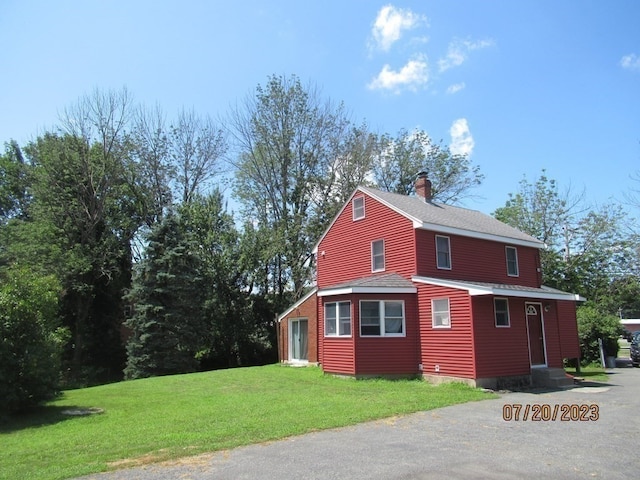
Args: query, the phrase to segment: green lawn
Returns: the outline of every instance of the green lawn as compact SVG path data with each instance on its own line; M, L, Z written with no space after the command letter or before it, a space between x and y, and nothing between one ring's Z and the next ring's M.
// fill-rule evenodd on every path
M593 381L604 382L608 381L608 377L604 369L600 365L596 364L591 364L586 366L581 366L580 373L576 373L576 368L566 368L565 370L568 374L583 378L587 381Z
M0 479L64 479L112 469L121 468L276 439L304 433L471 401L496 397L460 384L433 386L423 381L351 380L325 375L317 367L299 368L272 365L130 381L64 392L63 396L34 413L13 419L9 424L0 425ZM66 408L102 408L105 413L73 418L62 414Z

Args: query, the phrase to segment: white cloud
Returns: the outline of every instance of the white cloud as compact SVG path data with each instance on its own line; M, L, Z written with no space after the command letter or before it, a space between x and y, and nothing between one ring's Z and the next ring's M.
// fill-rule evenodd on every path
M438 61L439 71L443 72L451 68L461 65L467 59L470 52L476 50L492 46L494 45L493 40L488 40L488 39L476 41L456 39L449 44L446 56Z
M450 148L451 153L457 155L466 155L471 156L475 144L466 119L462 118L454 121L450 128L451 141Z
M460 83L453 84L448 87L446 91L447 94L454 94L460 91L466 87L466 86L464 82L460 82Z
M625 69L632 70L640 70L640 57L633 53L623 56L620 61L620 65Z
M384 65L379 74L369 83L368 88L372 90L388 90L398 94L405 88L414 91L418 90L419 87L424 86L428 83L429 77L428 67L425 56L418 56L411 60L398 71L393 71L388 64Z
M427 17L417 14L408 9L397 8L390 4L381 8L373 25L372 34L374 43L371 48L378 48L384 51L388 51L395 42L400 39L403 31L411 29L423 23L427 24Z

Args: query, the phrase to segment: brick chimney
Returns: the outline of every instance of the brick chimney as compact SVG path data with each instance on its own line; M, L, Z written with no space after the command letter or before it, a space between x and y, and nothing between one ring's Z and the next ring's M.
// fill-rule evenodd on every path
M426 202L431 202L432 198L432 186L431 182L428 178L428 172L423 171L417 174L415 184L415 189L417 196L421 198Z

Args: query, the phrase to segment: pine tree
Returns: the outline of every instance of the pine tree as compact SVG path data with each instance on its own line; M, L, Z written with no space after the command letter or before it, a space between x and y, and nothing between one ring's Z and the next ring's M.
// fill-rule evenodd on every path
M149 235L146 254L137 273L129 299L133 307L133 316L125 323L132 333L127 346L127 366L125 370L126 379L191 372L198 368L197 355L206 341L206 324L202 315L204 284L199 260L195 252L196 246L188 231L176 216L170 214Z

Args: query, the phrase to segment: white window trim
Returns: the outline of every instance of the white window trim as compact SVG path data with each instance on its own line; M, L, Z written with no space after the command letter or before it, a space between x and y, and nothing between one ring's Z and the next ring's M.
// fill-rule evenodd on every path
M510 328L510 315L508 298L500 297L494 297L494 324L496 328ZM504 300L506 303L507 311L506 309L507 319L507 324L505 325L499 325L497 319L497 314L496 301L498 300Z
M386 267L385 248L385 243L383 239L378 239L380 240L375 240L371 242L371 271L374 272L380 272L385 271ZM383 243L382 244L382 261L383 265L381 269L376 269L375 267L374 254L374 244L379 242Z
M517 248L512 246L505 246L505 251L507 271L508 276L513 277L519 277L519 265ZM509 270L509 258L508 253L511 248L514 251L515 255L515 265L516 273L514 274L510 273Z
M393 299L379 300L372 299L370 300L360 300L359 311L359 331L360 337L367 338L396 337L394 338L402 337L406 337L406 325L405 304L404 300L391 300ZM361 315L363 302L371 302L369 303L377 302L380 322L380 335L366 335L362 334L362 317ZM402 333L385 333L385 302L401 303L402 307Z
M328 302L324 304L324 308L323 329L324 337L335 338L348 338L352 337L353 333L353 314L351 306L351 301L336 301L334 302ZM338 332L340 332L340 316L339 312L340 308L340 304L344 304L345 303L349 304L349 310L350 334L348 335L342 335ZM336 334L327 334L326 327L327 316L326 315L326 310L327 306L332 304L336 305L336 316L335 320Z
M352 201L352 215L353 221L357 221L365 218L366 215L365 210L365 198L363 194L362 196L354 197ZM356 209L355 203L357 199L362 201L362 212L361 216L356 216L356 212L360 209Z
M446 297L444 298L435 298L431 300L432 318L432 328L437 329L451 329L452 320L451 315L451 305L450 298ZM448 304L448 315L449 321L448 325L436 325L435 311L434 302L440 300L446 300Z
M451 247L450 236L436 235L435 238L436 265L437 269L444 270L452 270L452 260ZM448 250L448 254L449 266L447 267L439 265L438 238L443 238L447 240Z

